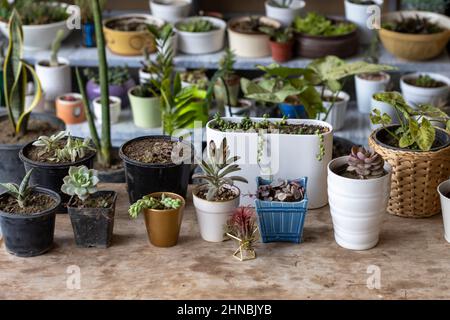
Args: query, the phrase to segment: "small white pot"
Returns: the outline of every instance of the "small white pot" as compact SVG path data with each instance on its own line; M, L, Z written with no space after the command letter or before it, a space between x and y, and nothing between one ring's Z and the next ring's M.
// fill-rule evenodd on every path
M143 68L139 69L139 84L142 85L150 82L151 79L157 79L158 75L154 73L151 73L145 72Z
M68 59L62 58L58 58L58 61L62 66L52 67L44 64L48 64L48 60L44 60L38 61L35 65L35 69L41 83L43 91L45 92L45 101L53 103L57 97L61 95L72 91L72 81L70 63Z
M422 104L431 104L438 107L445 106L449 94L450 86L450 78L436 73L413 73L402 76L400 80L400 85L402 93L407 103L411 105L416 106ZM405 80L418 77L420 75L427 75L434 79L434 80L441 81L448 85L437 88L423 88L414 86L409 84L405 82Z
M180 51L189 54L205 54L215 52L221 50L224 46L226 22L220 19L216 18L203 16L204 17L191 17L178 22L174 27L177 28L178 23L181 23L197 19L209 20L213 24L219 28L208 32L186 32L175 29L178 35L178 45Z
M347 108L350 97L346 92L340 91L337 96L339 98L343 100L335 102L333 107L328 116L326 120L324 120L326 114L324 113L320 114L320 119L332 125L332 126L335 131L340 130L344 126ZM323 106L328 110L331 106L333 102L323 101ZM326 90L324 95L331 96L334 95L330 90Z
M376 30L375 28L371 29L368 25L369 19L375 13L369 9L375 5L370 5L353 3L349 0L345 0L345 16L347 20L352 22L358 26L359 38L360 43L365 44L369 44L375 34ZM380 9L383 4L384 0L373 0Z
M391 168L389 164L385 163L385 170L389 173L382 177L373 179L363 180L353 179L340 176L333 171L341 167L347 163L348 156L344 156L331 161L328 166L328 195L330 208L333 224L335 238L336 242L342 247L353 250L366 250L374 247L378 243L381 223L383 215L386 211L390 193Z
M374 98L375 93L372 97L371 104L371 110L378 109L381 113L382 114L386 113L390 116L392 120L392 124L397 124L399 123L398 116L394 108L389 104L385 102L379 101ZM382 126L380 125L375 125L370 122L371 130L375 130Z
M440 196L441 206L444 225L445 240L450 243L450 199L448 196L450 193L450 180L448 180L443 182L439 185L437 189Z
M196 211L201 235L204 240L211 242L221 242L227 238L224 237L226 224L233 212L239 205L239 196L232 200L219 202L207 201L196 196L194 191L193 196L193 201Z
M151 12L154 16L162 19L172 24L174 24L178 21L188 16L191 10L192 0L150 0L149 3Z
M266 16L272 18L281 22L283 26L290 26L296 17L300 15L301 11L305 6L305 2L300 0L293 0L291 4L290 4L288 8L277 7L272 5L271 2L276 2L281 4L282 0L267 0L265 3Z
M122 101L119 97L111 96L108 98L110 99L112 103L110 105L110 120L111 124L114 124L119 122L120 115L121 111L121 105ZM93 109L96 120L100 125L102 122L102 112L101 97L100 97L93 99Z
M373 94L380 92L386 91L386 89L390 81L390 77L389 74L383 72L379 72L384 75L384 79L380 80L370 80L364 79L357 75L355 77L355 83L357 102L359 112L366 114L370 113L372 109L371 104Z
M225 116L228 117L241 117L249 113L253 105L253 101L246 99L240 99L239 98L238 103L239 106L230 106L226 105L224 106L225 112ZM231 112L230 114L230 110L231 108Z

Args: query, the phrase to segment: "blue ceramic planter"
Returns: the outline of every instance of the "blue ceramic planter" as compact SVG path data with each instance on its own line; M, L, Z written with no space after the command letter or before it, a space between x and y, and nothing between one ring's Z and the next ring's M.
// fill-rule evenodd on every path
M290 242L299 243L301 242L304 223L307 211L308 201L306 194L307 177L288 181L296 181L305 188L305 198L299 202L283 202L255 200L255 205L258 218L258 221L262 242L266 243L271 242ZM272 182L258 177L257 180L257 186L270 184Z
M294 105L287 103L280 103L278 106L283 116L286 116L287 118L294 119L307 119L308 117L305 109L303 105Z

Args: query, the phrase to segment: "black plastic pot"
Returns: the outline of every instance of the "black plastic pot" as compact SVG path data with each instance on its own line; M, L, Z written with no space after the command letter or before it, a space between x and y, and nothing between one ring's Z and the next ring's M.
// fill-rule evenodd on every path
M108 208L79 208L71 206L74 200L73 196L68 203L68 213L70 217L74 233L76 245L80 247L92 247L105 248L109 247L112 241L114 224L115 206L117 197L117 193L113 191L100 191L96 194L105 194L103 195L113 194L113 204Z
M38 187L34 187L36 191L46 194L52 197L58 203L55 207L43 212L33 215L29 215L11 214L0 211L0 224L3 235L6 250L11 254L22 257L30 257L40 255L46 252L52 248L53 244L55 225L55 214L61 202L60 196L56 193L50 190ZM4 197L8 193L1 193L0 198Z
M143 136L128 141L122 145L119 151L119 155L124 162L127 187L130 203L134 203L145 195L155 192L170 192L178 194L185 198L192 168L194 150L192 145L185 142L186 146L192 149L191 156L179 164L154 164L142 163L134 160L125 155L123 151L127 145L135 141L145 139L162 139L166 140L179 141L178 139L168 136Z
M23 178L25 174L24 166L19 156L19 152L25 144L0 144L0 182L8 182L15 183L19 184ZM61 130L65 130L65 125L63 121L56 117L51 115L45 114L33 113L30 115L30 119L36 119L45 121L57 127ZM8 119L8 115L4 114L0 116L0 122ZM0 187L0 192L4 189Z
M107 183L125 183L125 170L122 166L122 168L115 170L103 171L99 170L98 173L98 177L100 180L100 182ZM119 148L117 147L113 147L111 151L111 158L115 161L121 161L121 160L118 154L119 152Z
M56 192L61 196L61 207L59 208L58 213L66 213L67 211L66 205L70 198L71 197L61 192L61 187L63 183L63 178L68 175L69 168L72 166L81 166L83 165L89 168L93 168L94 158L97 152L93 152L90 156L72 163L45 163L33 161L26 157L27 151L31 146L33 142L30 142L21 149L19 153L19 157L23 162L26 172L33 168L33 173L31 176L30 182L32 185L36 185L47 188Z

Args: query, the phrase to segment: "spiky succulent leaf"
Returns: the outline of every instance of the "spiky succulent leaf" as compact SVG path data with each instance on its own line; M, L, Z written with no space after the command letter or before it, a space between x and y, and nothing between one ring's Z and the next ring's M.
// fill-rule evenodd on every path
M64 177L62 186L61 191L71 196L76 195L80 200L84 201L88 198L90 194L97 192L97 185L99 182L98 175L97 171L93 169L89 169L85 166L73 167L73 166L69 168L69 176Z

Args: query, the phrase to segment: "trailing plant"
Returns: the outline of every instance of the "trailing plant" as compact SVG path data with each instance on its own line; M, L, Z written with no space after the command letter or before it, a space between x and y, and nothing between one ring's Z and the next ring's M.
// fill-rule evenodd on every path
M52 43L51 51L51 55L49 63L50 68L51 67L58 67L59 65L58 57L58 53L61 47L61 44L64 38L65 34L64 30L62 29L61 29L57 31L56 37Z
M9 120L15 135L24 134L27 132L28 119L31 112L39 103L42 96L42 88L38 77L34 69L23 60L23 37L22 22L17 10L13 9L11 15L9 22L9 33L8 46L3 65L3 78L5 102ZM28 81L28 73L32 76L35 92L34 98L30 105L26 106L25 102L26 92Z
M140 199L130 206L129 211L128 209L129 215L133 218L137 218L139 214L141 214L145 209L162 210L169 210L181 208L182 202L180 199L172 198L169 196L167 196L163 193L160 198L156 198L148 196L145 196L141 199Z
M406 149L415 150L427 151L431 149L435 141L436 129L430 121L442 123L446 125L446 129L450 134L450 117L444 112L438 108L430 105L423 105L413 108L407 104L401 94L397 92L381 92L373 96L376 100L390 104L396 112L399 126L396 130L388 127L392 122L392 118L386 113L382 114L378 109L374 109L370 115L370 119L373 124L380 125L388 133L392 140L391 145Z
M219 29L218 28L215 24L208 20L199 18L197 19L192 19L188 21L178 23L177 26L178 29L183 32L191 32L198 33L207 32L215 30Z
M420 17L418 14L414 17L410 17L404 18L406 17L401 16L399 20L391 22L387 22L382 24L383 28L388 30L401 33L414 34L432 34L442 32L444 29L437 24L433 22L427 17Z
M266 185L259 185L257 192L257 198L264 201L296 202L301 201L305 198L305 191L304 187L294 180L292 181L279 179Z
M84 23L93 22L94 18L93 15L92 4L92 0L75 0L74 3L76 5L80 8L80 15L83 22ZM107 0L100 0L99 3L102 12Z
M384 160L379 154L372 150L367 150L363 147L353 146L350 154L348 159L346 171L354 175L359 179L371 179L380 177L385 174L384 167Z
M231 176L229 175L242 169L234 162L240 160L239 156L230 157L230 150L225 137L218 148L212 139L209 143L209 157L207 161L202 160L199 165L203 171L203 174L194 174L193 178L205 180L207 182L201 185L200 189L201 191L203 186L207 190L206 195L206 200L211 201L217 200L217 197L222 193L229 191L236 181L244 183L249 183L246 179L240 176Z
M280 8L290 8L293 2L293 0L270 0L269 3L272 6Z
M66 194L72 196L76 195L83 203L88 199L90 195L97 192L97 184L99 183L98 172L93 169L89 169L85 166L81 166L77 167L71 166L69 169L69 175L63 178L63 184L61 187L61 191Z
M0 5L0 20L7 22L9 18L14 10L18 12L24 25L39 25L52 23L66 20L70 15L66 12L66 8L53 1L20 0L11 1L5 0L1 0Z
M319 36L336 36L345 35L350 33L356 30L356 25L352 23L346 22L336 22L331 20L324 16L314 12L310 12L304 17L299 16L295 18L293 25L295 31L301 33L308 35Z
M283 27L277 28L267 26L263 26L259 28L260 31L268 35L272 41L274 41L278 43L286 43L292 40L293 38L293 32L292 28L287 27L287 28Z
M23 179L19 186L18 184L12 183L0 183L0 187L1 186L7 190L7 193L15 199L20 208L24 208L27 206L27 202L32 191L32 187L29 186L30 179L33 169L30 169L26 174Z
M128 66L124 65L126 66L120 66L112 67L108 69L108 84L111 85L117 85L119 86L123 84L128 81L131 77L128 67ZM89 69L84 69L84 74L87 79L92 80L97 84L101 83L100 82L100 77L99 73L96 72L91 69L87 68Z

